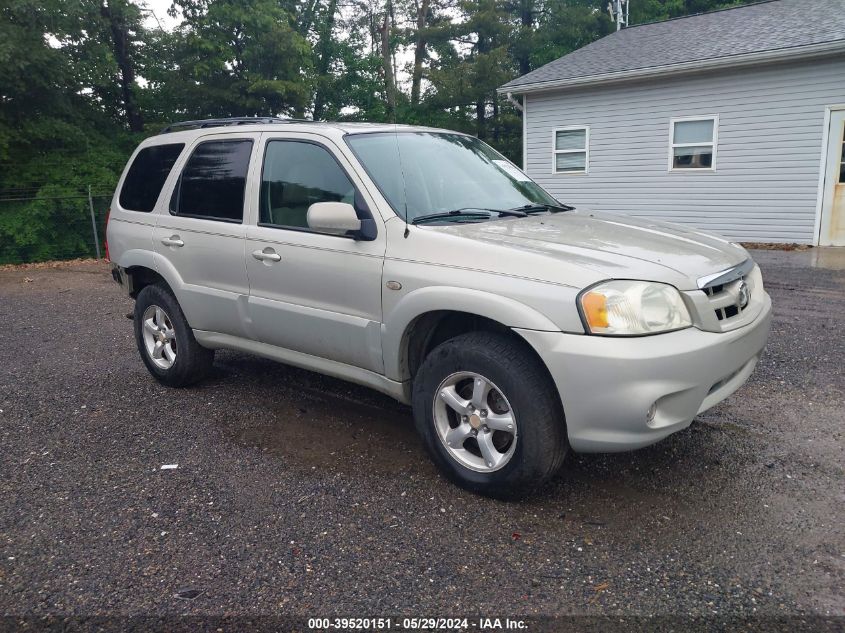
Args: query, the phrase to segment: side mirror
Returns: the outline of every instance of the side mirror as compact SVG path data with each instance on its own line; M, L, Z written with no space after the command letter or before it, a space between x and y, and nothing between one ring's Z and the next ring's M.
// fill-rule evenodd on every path
M375 237L370 235L370 224L374 224L372 220L362 220L358 218L355 209L351 204L339 202L320 202L310 205L307 212L307 224L310 229L324 233L343 236L349 234L357 239L371 240Z

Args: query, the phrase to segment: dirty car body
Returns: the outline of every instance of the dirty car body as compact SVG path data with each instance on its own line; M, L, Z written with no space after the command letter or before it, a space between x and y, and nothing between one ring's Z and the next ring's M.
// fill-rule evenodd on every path
M269 122L256 124L189 126L146 140L131 158L114 198L106 237L116 277L136 299L148 286L160 286L174 299L144 299L145 314L136 313L139 349L153 375L168 385L168 374L207 349L238 349L369 386L414 406L415 420L435 461L455 482L485 494L520 492L554 474L568 446L577 451L620 451L646 446L688 426L695 416L729 396L748 379L763 351L770 327L771 304L758 269L744 248L717 236L675 225L566 207L554 200L512 164L475 138L439 130L398 126ZM170 155L153 173L158 192L145 210L132 209L133 165L145 149ZM226 160L225 168L194 185L195 166ZM218 211L236 177L243 194ZM222 194L207 198L219 184Z

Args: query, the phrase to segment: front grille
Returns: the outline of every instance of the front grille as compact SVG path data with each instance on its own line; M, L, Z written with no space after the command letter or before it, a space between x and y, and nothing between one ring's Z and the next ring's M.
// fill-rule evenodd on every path
M755 294L757 283L759 277L752 261L748 260L734 268L698 281L701 289L708 299L706 305L715 317L715 329L724 331L741 324L744 320L743 315L753 303L752 298Z
M714 307L714 312L718 321L722 321L736 317L751 304L747 301L744 306L739 306L739 298L740 288L743 283L746 285L749 299L752 288L751 289L750 280L744 276L739 279L729 284L721 284L703 289L710 299L711 303Z

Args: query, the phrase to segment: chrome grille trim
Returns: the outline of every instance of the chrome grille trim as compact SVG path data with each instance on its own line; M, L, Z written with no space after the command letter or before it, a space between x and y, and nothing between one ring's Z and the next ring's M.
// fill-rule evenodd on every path
M740 307L739 302L739 296L740 286L745 282L750 293L754 290L753 282L744 276L729 283L724 283L707 287L703 290L708 296L710 304L716 315L717 320L721 322L731 319L738 316L747 308L750 303L750 295L749 302L744 306Z
M727 332L751 323L757 318L765 301L765 294L761 274L753 260L749 260L750 269L745 262L729 270L710 275L703 279L707 282L705 287L686 293L689 298L689 305L697 326L706 331L717 332ZM744 307L740 307L742 286L746 286L748 301Z
M702 277L697 279L697 287L704 290L717 286L724 285L742 278L746 276L754 267L754 261L749 258L735 267L716 273Z

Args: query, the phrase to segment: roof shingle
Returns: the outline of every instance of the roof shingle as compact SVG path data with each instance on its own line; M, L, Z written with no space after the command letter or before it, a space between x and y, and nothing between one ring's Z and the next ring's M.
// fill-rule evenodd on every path
M783 50L845 40L845 0L771 0L748 5L659 22L632 26L607 36L505 84L502 88L519 92L521 88L548 82L582 79L613 73L632 72L645 69L712 60L724 60L749 54Z

